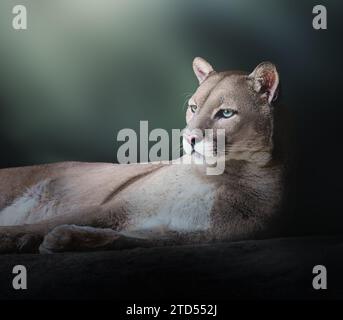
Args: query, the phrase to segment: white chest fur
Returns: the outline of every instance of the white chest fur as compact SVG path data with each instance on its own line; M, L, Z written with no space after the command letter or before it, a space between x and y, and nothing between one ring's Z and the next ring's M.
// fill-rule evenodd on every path
M37 221L53 216L55 213L54 205L55 207L55 201L44 203L43 199L46 195L48 188L49 184L48 180L41 182L34 186L30 188L20 197L15 200L11 205L0 211L0 226L9 225L17 225L29 223L34 223Z
M133 217L132 223L129 230L140 230L158 228L162 227L170 230L181 231L197 231L209 229L210 223L210 215L213 205L215 193L214 185L203 180L196 175L190 173L190 168L177 164L175 168L165 170L154 175L145 180L143 185L132 186L124 200L128 204L129 212L131 212Z

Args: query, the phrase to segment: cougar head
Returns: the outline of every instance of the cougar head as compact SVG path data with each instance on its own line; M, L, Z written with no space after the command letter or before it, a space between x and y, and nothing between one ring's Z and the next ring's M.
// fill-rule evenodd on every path
M223 156L226 161L233 159L265 162L269 160L273 146L272 138L273 132L273 102L277 97L279 82L279 76L274 64L267 62L261 63L250 73L235 71L216 72L208 62L198 57L193 60L193 70L199 81L199 86L188 102L186 117L187 124L183 134L183 147L186 153L198 158L207 158ZM225 141L220 149L219 137L225 137Z

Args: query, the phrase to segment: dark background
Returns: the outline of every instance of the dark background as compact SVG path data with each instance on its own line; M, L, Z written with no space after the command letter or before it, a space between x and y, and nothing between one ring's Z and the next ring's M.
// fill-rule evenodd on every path
M149 128L184 128L184 103L198 85L190 67L194 56L203 56L218 70L231 69L252 70L260 61L269 60L278 65L283 91L282 102L292 111L297 142L296 183L293 193L296 197L296 203L294 232L304 234L318 232L326 233L343 231L341 165L341 132L342 128L341 83L343 65L342 34L341 22L343 5L340 1L254 1L240 0L214 1L107 0L93 1L69 0L53 1L39 0L21 1L28 9L28 30L19 32L12 29L12 11L15 1L2 0L0 6L0 168L69 160L115 162L117 146L116 135L121 128L138 128L140 120L149 120ZM315 31L312 27L312 7L317 4L325 5L328 12L328 30Z

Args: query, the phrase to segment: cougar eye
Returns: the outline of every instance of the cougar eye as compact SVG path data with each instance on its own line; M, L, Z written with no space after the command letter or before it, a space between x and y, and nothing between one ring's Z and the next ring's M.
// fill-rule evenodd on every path
M191 105L189 106L190 108L192 113L195 113L198 107L196 106L198 105Z
M224 110L219 110L218 114L217 112L217 117L220 118L229 118L233 116L235 113L236 115L236 111L231 109L222 109Z

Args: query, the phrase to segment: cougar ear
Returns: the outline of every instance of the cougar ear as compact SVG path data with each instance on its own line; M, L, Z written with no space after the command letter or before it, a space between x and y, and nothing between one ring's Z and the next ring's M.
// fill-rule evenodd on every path
M276 67L273 63L269 62L264 62L260 63L248 77L253 80L253 88L256 92L260 93L267 98L269 103L277 99L277 95L279 83L279 76Z
M210 73L214 72L214 70L210 64L205 60L203 58L197 57L193 60L193 68L194 72L198 79L200 85L209 75L210 75Z

